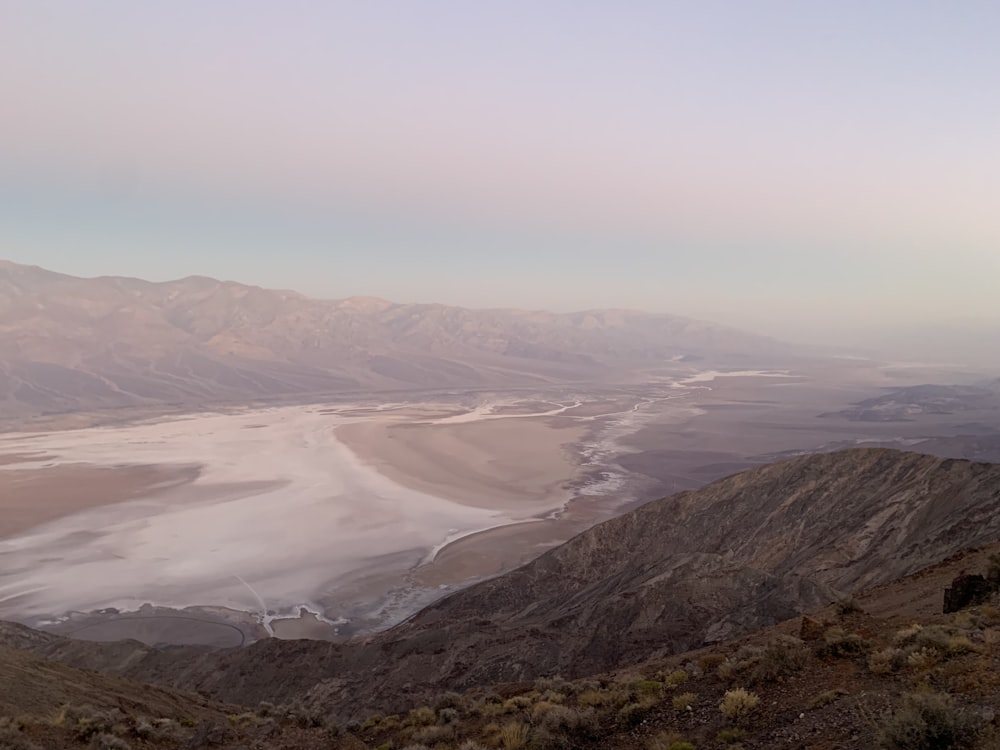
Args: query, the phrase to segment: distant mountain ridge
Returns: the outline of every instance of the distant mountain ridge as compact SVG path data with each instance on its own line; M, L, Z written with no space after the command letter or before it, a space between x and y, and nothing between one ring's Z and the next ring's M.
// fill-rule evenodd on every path
M504 309L476 310L432 304L400 304L360 297L329 301L197 276L161 283L118 277L79 278L0 260L0 417L126 406L223 402L348 391L518 385L594 380L628 368L655 366L681 356L705 358L715 364L730 362L746 366L789 356L793 348L768 338L682 317L619 310L596 310L567 314Z

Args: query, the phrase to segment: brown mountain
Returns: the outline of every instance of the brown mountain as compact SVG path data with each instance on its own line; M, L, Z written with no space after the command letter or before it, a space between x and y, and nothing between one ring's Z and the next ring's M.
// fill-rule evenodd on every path
M550 674L578 677L684 651L757 630L873 586L911 574L967 548L1000 540L1000 466L880 449L857 449L800 457L737 474L700 489L656 501L593 528L517 570L449 596L395 628L368 638L339 644L270 640L232 651L157 650L134 643L91 644L39 633L28 645L35 652L79 666L108 669L126 676L199 691L221 700L244 703L300 697L341 717L411 706L442 690L527 680Z
M791 348L770 339L681 317L620 310L598 310L569 314L514 310L474 310L430 304L395 304L379 299L314 300L298 294L197 277L161 283L116 277L82 279L0 260L0 417L124 406L213 403L372 390L491 386L592 380L635 367L659 365L677 357L702 357L716 364L731 362L750 367L791 355Z

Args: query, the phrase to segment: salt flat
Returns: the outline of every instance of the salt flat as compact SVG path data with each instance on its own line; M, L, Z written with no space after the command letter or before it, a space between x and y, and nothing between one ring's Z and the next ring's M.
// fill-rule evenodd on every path
M340 579L389 559L413 567L449 539L524 518L527 508L512 503L483 508L449 499L456 491L443 489L439 496L394 482L363 462L335 437L335 427L378 416L374 409L363 418L356 409L350 417L329 408L297 406L229 414L201 414L161 422L43 434L8 434L0 442L3 455L24 454L25 461L9 460L0 470L46 472L74 466L201 466L197 477L187 483L130 500L85 508L0 540L0 618L21 618L111 607L132 610L147 601L166 606L215 605L241 610L282 610L326 600ZM537 497L530 511L543 511L564 501L564 495L554 490L550 498ZM574 466L561 451L555 453L569 480ZM28 461L41 453L45 461Z

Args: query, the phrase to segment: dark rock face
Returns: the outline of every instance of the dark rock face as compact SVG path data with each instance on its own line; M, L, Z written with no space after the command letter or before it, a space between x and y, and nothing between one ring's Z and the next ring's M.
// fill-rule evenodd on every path
M656 501L590 529L521 568L442 599L390 631L342 644L268 639L243 649L218 652L168 652L65 641L38 644L47 654L93 668L102 666L100 648L111 649L107 661L128 676L201 691L216 698L251 705L261 700L280 702L297 697L335 717L347 718L375 710L396 712L443 690L528 680L545 675L583 676L745 634L814 609L868 587L906 576L967 548L1000 540L1000 466L880 449L855 449L836 453L805 456L740 473L700 489Z
M962 574L953 579L951 586L945 589L944 594L943 613L947 614L969 607L985 603L990 596L991 588L985 577L977 574Z

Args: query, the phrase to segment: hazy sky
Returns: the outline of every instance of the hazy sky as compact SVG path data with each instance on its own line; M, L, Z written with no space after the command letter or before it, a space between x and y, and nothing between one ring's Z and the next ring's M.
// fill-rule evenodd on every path
M367 294L405 300L565 309L620 305L693 315L798 339L900 323L1000 317L1000 1L767 1L414 0L172 2L0 0L0 256L79 275L120 274L160 279L200 273L331 297Z

